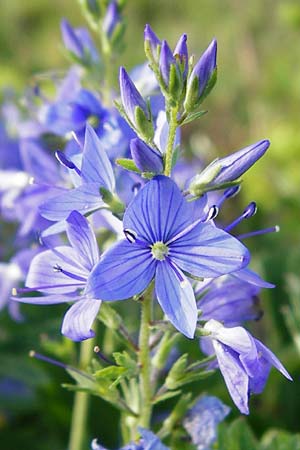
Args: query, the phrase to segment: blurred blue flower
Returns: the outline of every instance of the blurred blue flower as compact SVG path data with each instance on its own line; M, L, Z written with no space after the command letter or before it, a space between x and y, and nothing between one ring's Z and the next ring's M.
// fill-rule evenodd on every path
M185 275L200 277L216 277L242 268L249 260L249 254L246 248L238 241L222 230L209 223L203 223L202 219L194 220L194 205L186 202L178 187L169 177L157 176L144 186L125 211L123 223L126 239L118 242L104 254L88 280L87 292L93 297L108 301L127 299L143 291L155 276L155 290L157 298L164 312L174 326L189 338L194 336L198 314L193 289Z
M221 402L218 398L211 396L202 396L188 412L183 421L183 426L191 437L193 443L196 446L197 450L211 450L213 444L217 438L217 427L219 423L223 421L230 411L230 408Z
M137 427L141 437L138 443L131 443L119 449L120 450L170 450L169 448L162 444L158 437L150 431L141 427ZM96 439L93 439L91 446L91 450L108 450L99 444L98 444Z
M64 44L66 49L83 63L88 65L92 63L97 64L99 61L99 56L96 48L87 29L83 28L73 28L67 20L63 19L61 22L61 31Z

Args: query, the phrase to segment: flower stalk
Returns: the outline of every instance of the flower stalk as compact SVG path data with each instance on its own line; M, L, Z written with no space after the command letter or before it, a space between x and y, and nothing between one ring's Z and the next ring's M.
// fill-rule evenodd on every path
M172 167L172 161L174 145L178 123L177 121L178 107L171 107L170 111L169 130L167 146L165 156L165 164L164 173L167 177L171 175Z

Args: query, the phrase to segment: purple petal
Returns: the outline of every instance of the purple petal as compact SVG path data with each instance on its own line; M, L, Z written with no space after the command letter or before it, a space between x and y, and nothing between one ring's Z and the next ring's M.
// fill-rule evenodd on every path
M142 247L134 243L130 243L126 240L122 240L116 244L103 254L98 264L91 273L87 283L86 293L93 297L106 301L121 300L127 299L135 295L140 293L147 287L154 276L155 272L156 261L152 258L151 253L149 248Z
M102 24L104 32L106 33L108 37L111 37L116 27L121 20L121 18L118 10L118 6L116 2L117 1L111 1L108 6L106 12L104 19Z
M220 370L222 374L231 397L234 403L243 414L249 414L248 403L248 385L249 379L238 358L237 354L229 348L217 341L213 340L213 343Z
M74 291L78 288L85 285L84 278L86 279L89 272L82 266L78 264L78 256L76 251L72 247L62 246L51 250L47 250L36 255L33 259L30 266L25 285L30 288L49 293L66 293ZM74 275L74 277L70 277L55 268L60 267L65 271Z
M173 51L174 56L178 56L180 60L180 62L184 64L184 70L183 75L185 80L188 70L188 51L186 42L187 40L187 35L183 34L180 38L175 48L174 53Z
M85 134L85 137L81 170L83 182L88 183L98 183L99 185L104 187L112 193L115 189L115 180L113 170L108 157L101 143L101 141L92 127L87 123Z
M85 214L93 212L101 208L106 206L101 197L99 191L99 185L95 183L88 183L90 184L85 184L62 194L51 199L42 204L39 209L42 216L53 221L60 221L67 218L70 213L74 210L76 210L82 214Z
M161 154L156 150L152 148L146 144L141 140L139 138L135 138L130 141L130 148L132 157L137 167L143 172L149 172L158 173L162 172L163 168L163 163Z
M149 24L146 24L144 31L144 37L145 41L149 41L153 58L156 62L158 58L158 46L162 45L161 44L161 42L159 39L156 35L151 28Z
M161 241L166 242L175 234L182 230L189 224L191 217L191 211L176 184L170 178L163 176L156 176L143 187L125 211L123 223L125 229L129 229L135 231L140 238L150 243Z
M198 313L192 286L182 273L178 270L183 281L179 281L178 277L167 261L162 261L157 264L155 286L155 290L157 298L164 312L172 324L182 333L189 338L193 338L196 327Z
M82 300L78 301L71 306L68 310L64 317L61 331L63 332L61 333L74 341L80 341L91 338L95 336L95 334L91 327L98 313L102 301L87 298L83 298Z
M73 211L66 220L67 224L67 233L68 239L72 246L78 253L81 257L85 263L87 270L91 270L95 264L99 261L99 252L97 243L95 235L92 228L86 218L76 211Z
M264 359L271 365L272 365L278 370L288 379L292 382L292 378L279 360L273 353L273 352L268 349L262 342L257 339L254 338L255 343L259 354L259 358L263 358Z
M236 271L249 263L249 252L240 242L227 233L211 224L199 222L190 231L184 232L178 238L174 237L170 247L169 256L181 269L190 273L193 275L206 278L214 278L224 274Z
M263 288L273 288L276 286L275 285L264 280L257 274L253 271L247 268L243 269L233 273L232 275L239 280L243 280L251 285L256 286Z
M38 305L52 305L56 304L67 303L77 300L78 300L83 297L82 296L63 294L49 294L49 295L30 297L11 297L12 300L16 302L23 303L33 304Z

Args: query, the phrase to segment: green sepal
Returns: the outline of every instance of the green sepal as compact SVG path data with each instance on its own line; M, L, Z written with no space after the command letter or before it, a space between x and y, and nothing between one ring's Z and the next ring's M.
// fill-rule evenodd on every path
M120 315L110 306L109 306L107 302L103 302L97 317L107 328L115 330L118 330L120 326L122 323L122 319Z
M168 357L170 352L176 343L180 336L180 335L181 334L177 333L173 334L173 336L171 331L167 331L164 335L159 344L159 346L155 354L152 359L152 363L155 368L159 370L163 368Z
M96 32L99 30L99 21L103 13L99 0L78 0L78 2L81 7L83 13L90 27Z
M204 115L208 112L207 110L204 110L200 111L186 115L188 116L184 118L183 121L180 121L180 125L185 125L193 121L198 119Z
M198 104L199 100L199 81L197 77L196 76L188 86L187 88L186 95L184 103L184 112L189 113L193 112L196 108Z
M128 158L118 158L115 160L116 164L129 171L130 171L141 174L141 172L136 166L133 160Z
M176 64L171 64L170 68L169 79L169 84L167 88L169 95L168 101L172 103L177 104L178 100L181 96L183 87L182 77L180 73Z
M136 127L137 132L141 135L146 142L148 142L152 140L154 135L154 130L152 121L147 118L144 111L143 110L140 106L136 106L134 114Z
M110 191L103 187L100 188L100 193L103 200L109 207L112 212L113 213L117 215L117 214L121 214L124 212L125 208L124 204L121 201L117 195L110 192Z

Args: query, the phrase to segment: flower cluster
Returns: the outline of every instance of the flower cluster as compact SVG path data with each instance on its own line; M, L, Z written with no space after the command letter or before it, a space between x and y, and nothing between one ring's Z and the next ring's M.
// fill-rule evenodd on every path
M249 395L263 390L272 365L287 378L292 379L274 354L242 327L245 321L258 320L261 316L258 299L261 289L274 287L249 268L251 257L243 239L252 235L232 235L232 230L243 220L256 214L256 205L252 201L240 216L227 226L218 221L218 213L223 204L238 192L242 176L267 150L270 143L264 139L212 162L198 171L182 159L181 128L187 123L200 118L204 113L198 109L215 84L217 71L217 43L214 39L196 63L188 53L187 34L182 34L173 52L166 40L159 39L149 25L145 26L144 43L148 65L143 65L130 74L122 66L119 72L120 98L114 98L114 91L104 81L101 94L84 86L85 74L101 72L101 59L89 32L81 28L73 28L65 19L61 26L64 47L75 64L58 85L55 99L47 99L38 88L32 94L31 116L25 121L19 117L18 140L7 137L7 149L11 160L1 168L2 183L0 189L1 212L4 220L18 223L16 255L1 265L1 308L7 300L11 312L18 303L46 304L73 303L63 318L62 334L77 342L94 337L96 319L121 334L134 354L112 353L116 361L107 372L102 368L90 377L90 386L104 379L108 385L103 397L130 415L127 425L133 443L121 448L164 450L168 448L149 430L153 405L169 397L181 395L179 402L183 428L198 449L206 448L216 440L216 426L228 413L228 408L214 400L199 400L188 413L191 401L185 401L182 386L209 374L219 367L234 403L242 413L248 414ZM93 29L100 26L102 50L108 65L122 35L121 2L110 1L104 10L95 8L87 1L86 12ZM114 307L124 300L140 305L143 311L138 344L131 336ZM182 335L190 339L198 339L204 358L189 365L187 354L173 360L171 350ZM172 430L167 420L158 435L163 439L170 437ZM206 413L210 422L210 436L204 437L202 416ZM31 248L38 231L41 246ZM55 154L47 141L46 135L56 143ZM253 235L278 230L274 228L254 231ZM188 173L180 186L176 182L182 173ZM103 449L93 440L92 449Z

